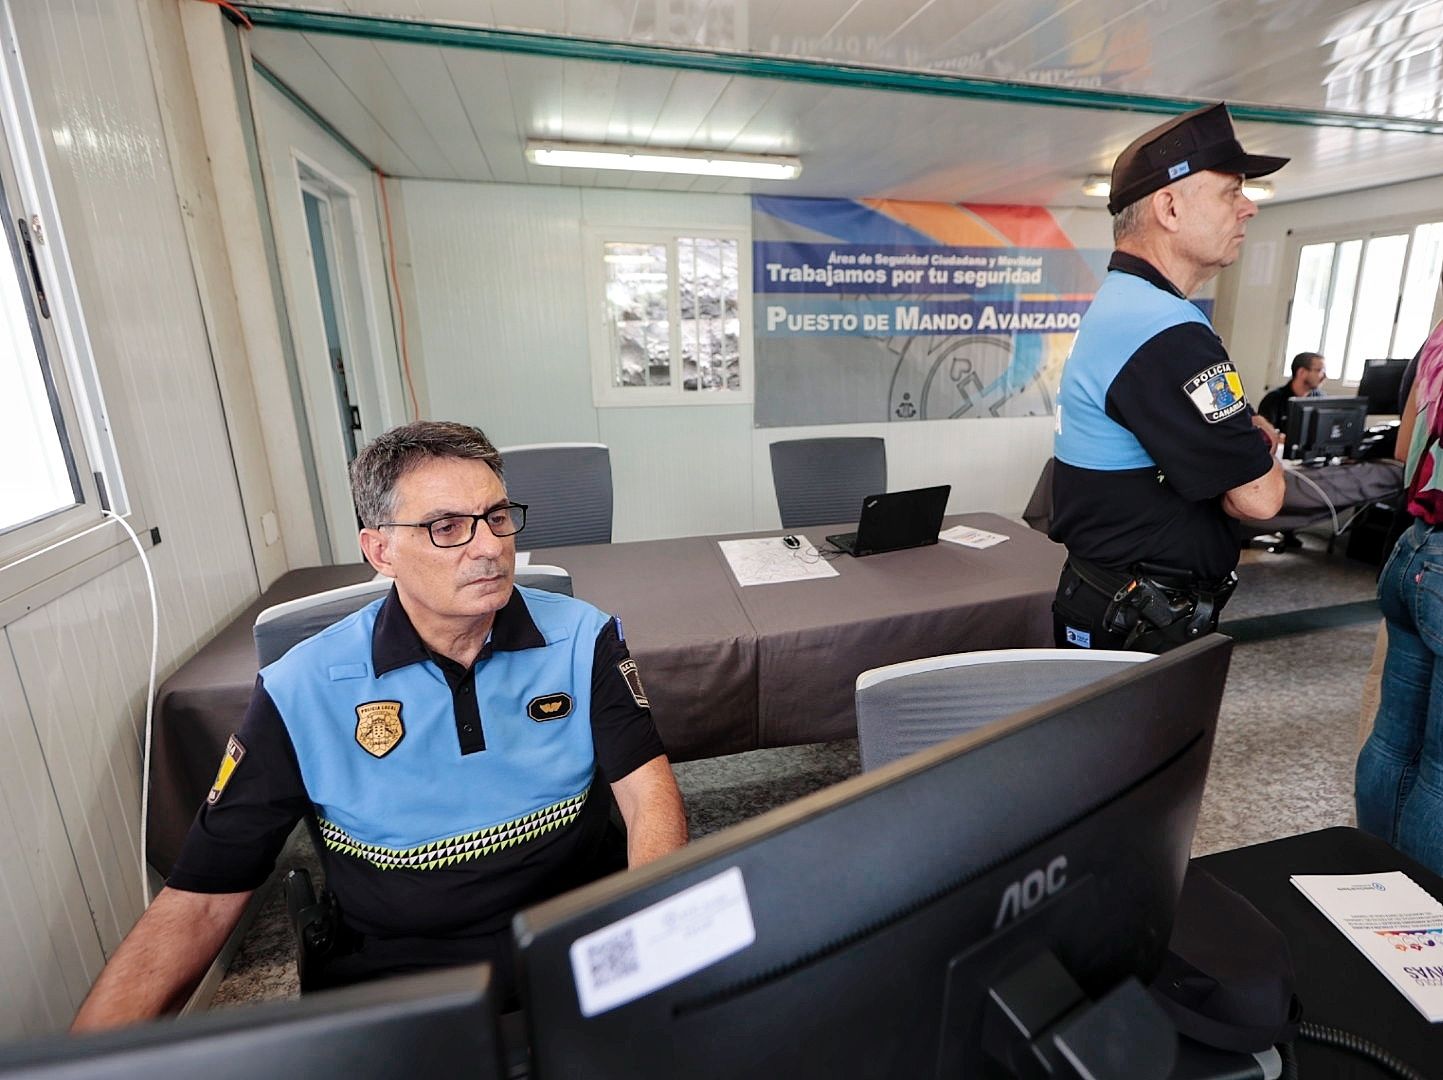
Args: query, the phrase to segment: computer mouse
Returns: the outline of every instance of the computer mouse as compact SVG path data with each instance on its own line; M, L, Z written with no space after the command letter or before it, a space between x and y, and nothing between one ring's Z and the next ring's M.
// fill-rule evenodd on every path
M801 542L797 536L793 535L788 535L781 538L785 547L795 550L800 548Z

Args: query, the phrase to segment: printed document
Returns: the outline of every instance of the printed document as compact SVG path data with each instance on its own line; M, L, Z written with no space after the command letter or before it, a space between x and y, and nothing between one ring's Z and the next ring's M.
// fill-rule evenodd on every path
M1295 875L1290 879L1415 1006L1431 1022L1443 1021L1443 905L1404 873L1396 872L1350 875Z
M746 586L839 576L838 571L822 558L808 537L797 535L797 548L788 547L781 537L717 541L739 585Z
M964 546L981 549L991 547L1010 539L1005 535L960 525L942 531L939 535L939 539Z

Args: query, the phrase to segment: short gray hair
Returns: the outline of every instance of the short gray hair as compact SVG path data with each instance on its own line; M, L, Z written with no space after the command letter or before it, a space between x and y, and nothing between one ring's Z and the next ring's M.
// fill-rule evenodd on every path
M1144 196L1122 208L1114 217L1112 222L1113 236L1115 243L1140 230L1144 222L1145 216L1145 207L1149 201L1148 196Z
M396 485L406 473L428 459L483 460L498 477L502 478L502 458L497 449L480 429L456 422L442 421L417 421L386 431L364 448L351 463L350 474L353 502L363 526L373 528L391 519L395 509Z

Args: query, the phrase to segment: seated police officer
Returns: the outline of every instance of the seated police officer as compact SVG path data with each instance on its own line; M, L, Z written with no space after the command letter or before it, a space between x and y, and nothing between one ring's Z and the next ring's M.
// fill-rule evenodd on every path
M510 980L509 923L516 910L623 867L640 865L683 845L687 835L681 800L617 621L578 599L513 586L516 535L524 524L524 508L508 503L499 453L479 430L455 423L419 422L388 431L363 450L351 468L362 550L374 568L395 581L389 594L298 645L261 672L248 710L166 885L104 968L74 1022L77 1030L122 1024L178 1008L223 944L296 822L308 813L319 820L327 882L340 910L336 945L312 985L338 985L405 971L491 960L503 984ZM610 802L608 784L626 824L625 852L610 821Z
M1054 605L1054 634L1058 646L1162 651L1213 630L1234 582L1240 544L1232 518L1271 518L1281 506L1285 484L1269 438L1248 406L1239 375L1207 318L1187 297L1238 258L1247 225L1257 208L1242 191L1243 179L1272 173L1288 159L1247 155L1236 139L1226 107L1220 103L1182 115L1142 135L1125 149L1114 163L1110 202L1116 248L1106 277L1083 319L1064 369L1058 401L1051 537L1068 547Z

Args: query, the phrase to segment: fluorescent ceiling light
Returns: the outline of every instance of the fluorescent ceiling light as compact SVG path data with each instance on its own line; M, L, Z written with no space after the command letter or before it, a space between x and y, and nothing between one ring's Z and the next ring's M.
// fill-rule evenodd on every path
M528 140L525 151L526 160L538 165L667 173L678 173L774 180L793 179L800 175L802 168L799 158L771 155L738 154L663 148L645 149L599 144L572 143L543 140Z
M1087 177L1082 186L1082 193L1087 196L1106 198L1110 193L1110 179L1107 175L1095 174ZM1243 183L1242 188L1243 194L1254 201L1262 201L1273 198L1275 193L1271 183L1259 180L1248 180Z

